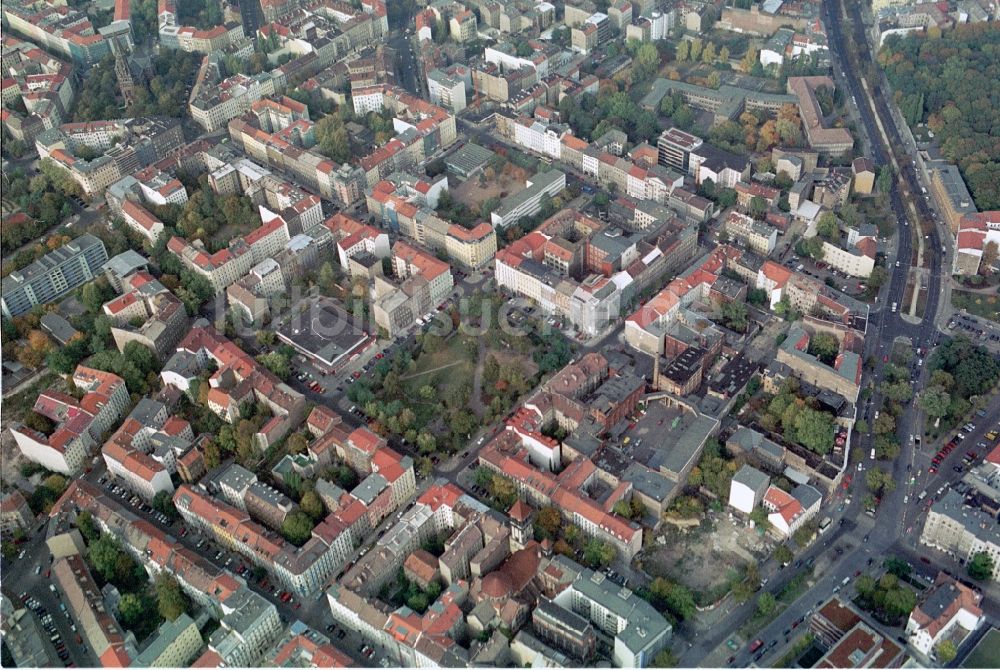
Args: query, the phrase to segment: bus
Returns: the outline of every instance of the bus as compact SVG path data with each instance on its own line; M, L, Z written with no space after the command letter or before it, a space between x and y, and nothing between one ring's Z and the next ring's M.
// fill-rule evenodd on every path
M818 529L821 534L825 532L831 524L832 522L831 518L828 516L823 518L819 525Z

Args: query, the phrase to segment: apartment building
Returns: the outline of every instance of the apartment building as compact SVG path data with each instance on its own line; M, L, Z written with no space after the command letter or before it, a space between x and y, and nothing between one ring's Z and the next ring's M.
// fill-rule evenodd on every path
M393 245L391 259L394 276L399 279L407 279L418 276L427 282L430 302L435 305L446 298L451 292L453 285L453 278L449 266L436 258L402 241L398 241Z
M203 645L201 634L194 620L185 613L181 613L176 619L164 621L150 637L150 641L138 653L132 663L132 667L144 668L165 667L188 667Z
M1 11L5 25L50 51L54 51L81 64L93 64L99 61L108 53L110 48L108 42L95 28L85 14L73 8L64 6L60 8L46 3L37 3L24 0L5 2Z
M426 75L429 97L431 102L457 114L464 110L467 104L467 93L472 89L472 78L471 69L466 65L455 63L443 69L434 69Z
M939 643L945 639L950 639L961 630L975 632L985 620L981 606L983 597L981 593L958 581L944 572L940 572L932 586L922 595L921 600L910 614L905 627L905 634L908 641L914 648L926 656L930 656Z
M990 556L993 562L993 580L1000 579L1000 525L996 518L977 508L966 505L961 494L950 489L944 496L930 507L920 538L921 543L938 549L947 553L956 559L968 561L975 553L984 552Z
M931 191L951 231L957 234L961 226L961 222L965 216L975 214L977 209L960 171L956 165L942 161L935 161L928 164L931 180Z
M55 301L98 275L104 262L108 260L107 252L101 240L88 233L45 255L25 268L13 272L5 278L0 295L0 310L5 317L10 318L23 314L35 306Z
M4 54L3 64L4 72L2 95L4 105L3 124L15 139L21 139L27 147L33 145L35 136L44 130L56 127L67 120L75 96L73 70L72 65L55 58L32 43L24 41L7 34L2 39ZM23 104L26 115L14 111L17 107L14 103L19 100Z
M20 450L25 457L44 466L49 470L67 475L75 475L82 469L93 447L107 430L116 424L129 403L129 396L123 380L118 376L80 365L73 374L73 382L85 393L79 401L72 397L55 391L45 391L37 397L33 410L56 423L54 431L48 436L19 424L12 426L11 431Z
M213 498L202 487L183 484L174 495L175 505L185 522L208 533L221 545L239 553L252 563L267 570L284 586L298 595L304 596L314 593L347 561L354 550L352 533L345 532L345 526L334 516L328 517L313 529L312 536L300 547L289 544L281 536L252 520L247 512Z
M750 217L735 211L731 211L725 220L724 229L728 234L741 240L752 250L762 255L767 256L775 249L777 237L777 228L765 222L757 221Z
M109 472L135 493L150 501L161 491L171 494L175 491L170 475L177 471L177 459L190 450L194 440L193 430L187 421L176 416L171 417L162 403L147 398L140 401L132 412L103 446L102 453Z
M83 558L78 552L54 561L52 565L52 579L64 596L67 611L78 626L78 631L85 644L104 667L127 667L131 665L134 648L127 640L126 635L110 612L106 608L102 594Z
M527 181L525 189L503 199L497 209L491 212L491 220L494 227L502 229L514 225L522 218L535 215L540 211L543 198L547 197L551 198L563 190L566 185L566 174L557 170L549 170L537 174Z
M960 218L955 239L955 255L953 263L953 272L957 274L975 274L980 272L984 253L988 245L1000 246L1000 210L987 212L965 214Z
M812 384L840 394L852 402L856 401L860 392L862 369L862 361L859 353L862 349L863 339L859 334L847 329L821 326L824 332L830 332L835 335L840 343L840 351L832 364L828 365L808 352L809 342L819 327L795 324L791 329L786 340L778 348L776 360L787 365L795 371L800 378Z
M672 636L672 626L647 602L629 590L614 583L602 573L590 570L559 556L552 561L564 565L567 571L576 575L570 584L555 596L554 603L587 619L598 629L613 639L612 661L615 666L640 668L649 666L656 654L667 645Z
M497 242L495 229L488 223L484 222L470 229L454 224L448 226L445 241L445 250L450 260L471 269L479 269L492 263L497 251Z
M252 401L266 404L273 416L255 435L255 441L262 451L288 433L302 418L306 404L303 396L281 381L232 342L220 334L204 320L198 320L185 338L178 344L176 352L165 364L160 376L164 382L189 394L198 375L212 362L217 369L209 378L210 389L207 395L207 406L212 412L229 423L236 423L241 416L240 406L245 402Z
M596 635L593 625L585 618L561 606L542 596L532 614L532 630L539 639L564 651L575 659L584 662L591 658L596 651Z
M209 133L226 127L229 122L248 111L253 103L276 94L279 90L274 77L269 73L265 72L251 76L236 74L212 86L206 86L189 102L189 110L193 119Z
M34 515L31 511L24 497L19 490L15 489L0 498L0 529L5 535L13 534L16 529L28 530L34 521Z
M159 361L164 361L173 351L176 344L187 331L189 320L184 304L159 282L145 271L140 271L127 277L122 288L124 294L102 305L102 311L113 320L111 334L119 351L123 351L129 342L138 342L155 353Z
M219 622L221 626L209 637L208 650L215 654L212 665L234 667L250 667L259 663L265 653L280 635L282 625L276 606L262 596L247 588L242 588L220 602L223 615Z
M658 157L658 163L679 171L683 174L688 174L691 154L699 149L703 143L703 139L675 128L670 128L662 133L657 141Z
M820 153L840 154L852 148L855 140L847 128L826 128L823 124L823 114L815 94L816 88L825 87L833 91L837 87L829 76L810 76L808 77L789 77L787 83L787 92L795 96L798 102L799 111L809 146Z
M477 38L478 30L476 15L471 11L467 10L463 10L453 15L449 21L449 31L453 40L460 43L468 42Z
M126 200L122 205L121 216L127 226L147 239L154 246L164 231L164 224L143 206L131 200Z

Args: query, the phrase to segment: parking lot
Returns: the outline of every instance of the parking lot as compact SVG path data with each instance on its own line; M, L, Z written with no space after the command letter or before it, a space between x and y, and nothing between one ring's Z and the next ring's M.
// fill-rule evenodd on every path
M1000 348L1000 329L990 321L966 314L955 313L947 325L948 330L955 334L964 334L973 339L979 339L984 345Z

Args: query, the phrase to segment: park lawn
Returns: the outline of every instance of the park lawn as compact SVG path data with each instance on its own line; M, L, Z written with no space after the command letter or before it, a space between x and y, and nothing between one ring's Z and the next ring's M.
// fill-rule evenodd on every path
M964 309L971 314L994 321L1000 322L1000 296L960 290L952 290L952 303L956 309Z
M464 342L467 336L456 334L444 340L442 349L432 354L423 353L417 358L415 370L400 379L405 388L406 404L418 415L418 424L424 424L437 415L441 400L451 388L467 383L471 387L475 368L475 364L468 358ZM425 402L419 395L419 388L429 384L437 390L436 398Z

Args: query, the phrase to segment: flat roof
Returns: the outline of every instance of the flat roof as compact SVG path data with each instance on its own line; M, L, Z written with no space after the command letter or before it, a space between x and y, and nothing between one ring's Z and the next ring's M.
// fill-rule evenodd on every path
M309 303L303 312L295 311L291 317L285 320L276 332L280 339L302 353L318 360L331 367L364 344L369 336L356 326L350 315L338 306L328 301L317 301Z

